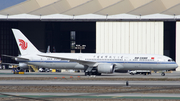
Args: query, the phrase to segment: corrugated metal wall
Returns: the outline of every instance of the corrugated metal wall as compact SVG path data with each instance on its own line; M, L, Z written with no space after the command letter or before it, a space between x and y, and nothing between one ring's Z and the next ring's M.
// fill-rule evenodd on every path
M176 24L176 62L179 66L179 67L175 70L180 71L180 25L180 21L177 21Z
M163 55L163 22L159 21L154 21L152 22L96 22L96 53L129 53L155 54L159 54Z

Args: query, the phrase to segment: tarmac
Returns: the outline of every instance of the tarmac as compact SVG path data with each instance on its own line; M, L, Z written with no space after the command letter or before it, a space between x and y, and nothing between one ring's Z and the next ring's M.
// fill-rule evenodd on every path
M46 72L36 72L38 73L31 72L23 74L14 74L9 70L0 70L0 77L3 78L10 77L14 78L14 77L18 78L23 77L29 78L27 77L32 77L36 78L41 77L41 78L46 77L56 77L63 78L61 77L68 78L72 77L75 78L80 77L86 79L84 80L75 80L77 81L71 80L0 80L0 86L29 86L46 86L50 85L61 86L68 86L66 87L73 86L102 86L123 87L131 87L135 86L142 87L152 87L154 86L161 87L161 86L173 88L173 87L179 89L180 87L180 81L163 81L161 80L155 81L149 80L151 81L123 81L119 80L119 81L104 80L100 81L96 80L88 80L88 78L101 78L99 79L108 78L112 79L115 78L136 78L157 79L167 79L165 78L172 79L179 79L180 77L180 72L166 73L166 76L161 76L161 74L159 73L152 73L152 75L131 75L127 73L122 73L106 74L102 74L102 76L84 76L84 73L71 73L67 72L59 73L61 72L56 73ZM108 93L73 93L75 92L69 93L60 93L56 92L46 93L42 92L38 93L24 92L5 92L1 91L0 96L0 98L14 98L18 97L23 98L28 98L34 99L35 97L36 101L39 98L60 98L58 99L65 98L71 98L84 99L82 98L91 99L100 99L98 100L107 99L111 99L109 100L116 99L133 99L133 101L137 101L140 99L152 99L152 100L156 99L156 101L161 100L180 100L180 93L132 93L128 92ZM47 100L50 101L52 100Z
M51 85L68 86L126 86L127 81L89 81L85 80L81 81L70 81L65 80L61 81L47 80L48 81L44 80L43 81L39 80L38 81L36 80L1 80L0 83L0 85L26 85L30 86L35 85L39 85L44 86ZM180 86L180 81L128 81L128 86Z
M90 98L88 99L96 98L100 99L104 98L113 99L163 99L176 100L180 100L180 98L179 94L155 94L157 93L153 94L146 94L138 93L134 94L130 93L120 93L108 94L104 94L88 93L3 93L3 95L0 95L0 97L10 97L7 95L11 95L11 97L20 97L18 96L29 98Z
M11 70L0 70L0 77L68 77L72 76L76 77L79 76L83 78L95 77L98 78L180 78L180 71L174 71L171 73L167 72L165 76L161 76L161 73L153 73L150 75L131 75L128 73L119 73L107 74L103 74L100 76L93 76L95 75L89 76L85 76L84 73L80 72L81 73L67 72L25 72L25 74L13 74Z

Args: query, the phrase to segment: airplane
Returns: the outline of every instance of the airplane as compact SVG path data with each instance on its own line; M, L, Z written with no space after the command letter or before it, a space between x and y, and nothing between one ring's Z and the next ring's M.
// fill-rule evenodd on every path
M0 64L1 64L12 66L17 66L15 69L18 71L23 70L21 71L28 70L29 68L28 64L23 62L19 62L18 64L16 63L2 63L1 61L1 57L0 59ZM47 49L46 53L51 53L50 50L50 46L48 46ZM40 68L41 71L45 71L49 69L44 68ZM4 55L2 56L7 56L8 58L8 55ZM54 50L54 47L53 48ZM11 58L12 58L12 57L11 56ZM13 58L14 60L14 57ZM0 65L0 66L1 66L2 65Z
M12 29L14 35L19 49L20 50L21 56L16 56L18 57L6 55L5 56L13 58L17 61L21 62L22 63L26 63L32 65L48 68L61 69L80 69L85 71L85 75L90 75L94 74L97 75L101 75L101 73L114 73L114 71L119 70L162 70L164 71L160 74L165 77L165 71L168 70L176 69L178 66L175 61L174 61L169 57L163 55L149 54L111 54L83 53L43 53L38 50L23 34L20 30L16 29Z

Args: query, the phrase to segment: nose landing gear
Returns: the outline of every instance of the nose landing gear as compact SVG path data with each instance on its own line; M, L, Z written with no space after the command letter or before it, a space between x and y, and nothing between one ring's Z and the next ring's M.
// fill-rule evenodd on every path
M162 71L161 76L165 76L165 73L163 72Z

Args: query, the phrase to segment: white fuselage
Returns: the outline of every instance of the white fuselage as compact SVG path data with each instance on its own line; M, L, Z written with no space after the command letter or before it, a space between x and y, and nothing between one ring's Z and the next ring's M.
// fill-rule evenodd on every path
M85 62L88 61L88 62L90 61L95 63L97 64L94 64L95 67L99 65L100 64L114 64L115 66L115 70L165 70L176 69L178 66L175 61L172 61L172 59L166 56L161 55L147 54L103 54L77 53L39 53L41 54L54 57L58 57L58 56L76 60L81 60ZM28 64L34 65L46 68L61 69L83 69L85 68L84 65L80 64L76 62L69 62L69 60L62 60L57 58L41 57L43 56L33 55L24 55L20 57L28 58L31 61L23 61L26 62Z

